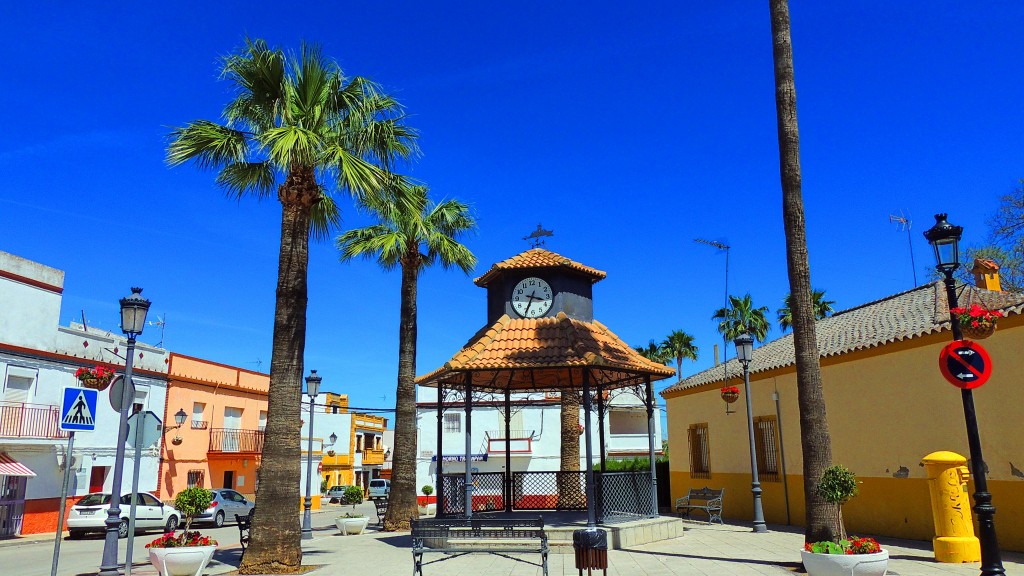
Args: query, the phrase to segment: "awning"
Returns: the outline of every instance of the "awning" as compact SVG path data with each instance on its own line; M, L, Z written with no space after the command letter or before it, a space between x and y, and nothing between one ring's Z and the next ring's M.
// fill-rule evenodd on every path
M35 477L36 475L33 471L4 452L0 452L0 476L10 476Z

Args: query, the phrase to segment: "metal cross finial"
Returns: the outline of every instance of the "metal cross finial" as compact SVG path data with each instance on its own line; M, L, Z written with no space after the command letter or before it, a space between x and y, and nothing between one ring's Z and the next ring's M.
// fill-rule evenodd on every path
M538 224L537 229L530 234L522 239L530 242L532 248L542 247L546 244L542 238L550 236L553 236L553 231L549 230L543 229L541 224Z

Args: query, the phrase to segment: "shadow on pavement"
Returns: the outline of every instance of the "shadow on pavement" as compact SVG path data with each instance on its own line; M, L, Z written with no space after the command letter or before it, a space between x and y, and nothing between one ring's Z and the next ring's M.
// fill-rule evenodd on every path
M672 557L702 560L708 560L742 564L753 564L769 566L776 566L792 570L802 568L802 562L783 562L742 558L733 558L707 555L685 554L660 551L649 551L626 548L623 548L619 551L635 554L649 555L663 557Z
M377 540L397 548L412 548L412 537L408 534L377 538Z

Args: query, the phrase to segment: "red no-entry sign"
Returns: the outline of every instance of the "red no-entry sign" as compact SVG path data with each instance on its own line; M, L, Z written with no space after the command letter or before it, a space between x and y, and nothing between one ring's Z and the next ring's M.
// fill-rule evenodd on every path
M947 380L955 386L964 389L971 389L979 387L987 381L991 374L992 364L989 356L982 346L976 342L965 340L957 340L944 347L940 354L939 361L940 371Z

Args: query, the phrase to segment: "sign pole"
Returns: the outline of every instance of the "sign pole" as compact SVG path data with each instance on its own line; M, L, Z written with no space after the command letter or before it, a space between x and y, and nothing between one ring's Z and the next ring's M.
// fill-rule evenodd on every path
M70 477L70 472L73 461L73 449L75 434L72 430L69 434L67 449L64 460L64 473L59 510L58 525L54 545L54 549L51 567L51 576L56 576L64 524L65 510Z
M145 427L146 411L138 411L136 415L137 423L133 440L134 458L133 469L132 490L130 499L129 528L127 544L125 567L125 576L131 576L133 563L133 547L135 534L136 516L142 445Z

